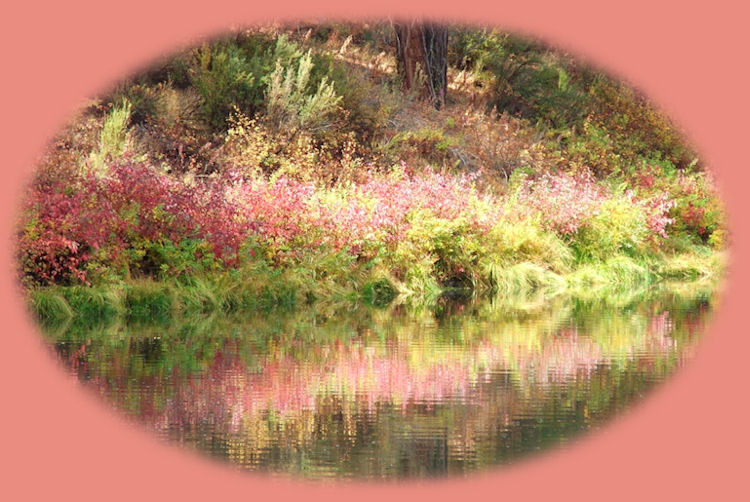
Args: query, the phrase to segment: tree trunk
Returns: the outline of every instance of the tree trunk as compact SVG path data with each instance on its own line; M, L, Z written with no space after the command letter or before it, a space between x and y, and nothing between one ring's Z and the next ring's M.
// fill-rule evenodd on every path
M437 24L412 21L394 23L399 74L402 76L404 89L409 90L421 85L421 92L423 97L428 98L438 110L445 105L447 82L447 50L448 32L447 27Z

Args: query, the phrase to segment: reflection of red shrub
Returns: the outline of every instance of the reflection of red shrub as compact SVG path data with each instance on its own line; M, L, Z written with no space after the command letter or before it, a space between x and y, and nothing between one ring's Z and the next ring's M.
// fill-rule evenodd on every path
M270 351L252 371L242 360L237 340L230 341L210 359L200 372L188 376L175 372L149 382L150 392L140 394L139 413L143 419L165 427L212 422L223 424L236 434L252 420L261 420L270 412L281 421L294 420L307 411L320 411L328 397L336 396L356 406L359 411L374 411L380 403L400 404L404 409L411 403L437 403L459 398L464 403L479 405L486 401L481 383L500 371L510 371L520 389L545 389L576 380L590 378L597 369L613 363L638 360L644 352L665 356L675 352L677 345L671 334L676 326L667 312L650 314L645 330L622 347L615 345L615 350L600 345L592 337L581 335L577 329L567 328L541 339L539 344L507 343L485 340L463 346L444 347L437 344L412 344L405 340L386 345L358 342L315 345L301 359L283 351ZM117 374L105 379L93 378L94 383L104 391L114 382L127 387L133 376L127 374L128 365L111 365L107 368L117 367ZM174 392L176 397L161 400L164 404L154 409L151 392ZM118 393L116 398L128 397Z

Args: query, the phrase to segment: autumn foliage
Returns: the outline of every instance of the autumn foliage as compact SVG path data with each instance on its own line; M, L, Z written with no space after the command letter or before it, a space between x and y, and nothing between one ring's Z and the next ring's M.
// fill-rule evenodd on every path
M343 251L358 259L382 259L394 261L410 239L414 245L439 236L441 225L474 240L488 239L494 227L538 222L542 229L573 242L618 195L588 176L573 177L566 174L546 174L535 179L523 179L515 190L502 195L480 190L471 176L439 173L431 170L413 174L406 166L388 174L368 173L362 182L329 187L284 177L247 177L231 171L222 176L191 182L177 179L143 163L114 164L105 176L90 174L73 179L36 179L26 196L20 229L19 250L25 280L37 284L88 282L101 275L159 275L236 267L243 256L242 247L250 241L271 262L279 266L299 263L305 254ZM631 211L639 232L650 237L644 246L658 247L672 221L667 215L673 203L665 198L638 198L630 191L617 199ZM431 235L418 234L427 220L435 222ZM469 268L473 263L458 264L455 268Z

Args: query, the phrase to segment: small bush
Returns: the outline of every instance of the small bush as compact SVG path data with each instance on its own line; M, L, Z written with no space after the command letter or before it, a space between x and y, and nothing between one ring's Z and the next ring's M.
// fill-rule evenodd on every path
M590 216L572 237L572 245L580 259L589 260L606 261L609 257L624 253L630 256L640 253L649 234L645 214L629 197L623 195L605 201L600 204L596 213Z
M575 175L546 173L536 178L527 178L522 180L515 195L515 203L512 207L519 217L532 217L536 215L540 217L544 228L555 232L559 235L570 236L576 233L585 220L598 212L601 205L607 197L602 187L598 185L590 174L585 172Z
M250 57L235 44L228 42L220 42L212 45L206 44L196 53L199 65L191 75L191 81L203 100L203 111L206 119L214 128L223 128L232 108L237 107L251 114L262 107L264 96L265 83L263 79L268 69L266 58L267 50Z
M630 183L642 194L641 198L648 201L647 207L657 213L663 213L660 223L671 235L689 240L696 244L705 244L711 241L720 248L726 244L726 225L722 203L710 170L697 171L677 170L668 162L644 162L629 173ZM712 239L713 233L717 233L716 237ZM660 218L654 218L655 223Z
M386 155L390 158L408 162L412 164L417 162L437 166L452 166L450 150L453 141L441 130L426 127L412 131L403 131L393 136L383 148Z
M687 173L682 172L676 175L675 182L669 187L670 197L675 201L670 213L673 219L672 230L690 235L697 236L700 243L707 243L715 232L719 232L713 243L722 244L727 240L720 232L726 233L726 224L724 220L724 211L717 191L708 173Z
M331 126L330 117L335 113L342 98L336 94L332 83L328 82L327 77L323 77L316 88L311 86L310 79L313 66L311 55L309 51L294 64L288 64L285 69L283 61L277 60L275 70L271 75L266 93L266 111L268 120L278 128L294 132L304 130L314 133L327 129Z

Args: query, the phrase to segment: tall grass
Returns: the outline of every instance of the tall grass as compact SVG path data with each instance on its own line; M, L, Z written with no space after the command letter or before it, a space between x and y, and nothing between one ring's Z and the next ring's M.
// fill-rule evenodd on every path
M131 115L131 105L129 101L123 99L121 103L113 106L106 119L101 130L97 147L91 154L89 158L89 169L95 173L100 175L106 172L108 163L121 157L125 151L130 140L130 136L128 128Z
M248 263L238 269L159 281L144 279L93 286L55 286L31 289L28 296L31 309L42 323L57 325L69 322L83 322L87 324L108 323L120 318L130 322L165 322L180 316L267 312L315 305L316 309L334 312L361 304L382 308L397 304L411 305L411 309L432 308L446 292L471 297L482 296L504 305L513 304L538 307L560 297L574 295L584 298L632 298L658 284L673 280L702 284L715 283L723 267L722 258L716 254L705 256L676 256L645 261L623 256L616 256L604 262L584 263L567 273L559 273L532 262L509 264L490 262L478 273L476 283L461 287L440 285L427 269L416 264L403 279L388 275L382 268L341 260L339 254L325 254L295 268L277 269L260 260Z
M60 288L47 288L34 291L29 295L29 301L31 310L43 324L59 324L72 319L76 314L62 294Z

